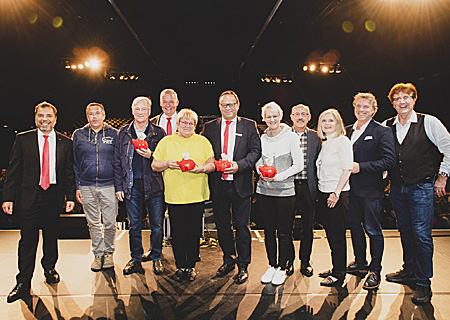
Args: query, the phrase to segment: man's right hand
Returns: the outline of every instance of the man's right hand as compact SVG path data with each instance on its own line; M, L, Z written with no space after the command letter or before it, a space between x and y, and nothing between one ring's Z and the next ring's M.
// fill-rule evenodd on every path
M76 190L76 197L77 201L81 204L83 204L83 202L81 190Z
M3 211L7 214L12 215L13 211L13 202L4 202L2 205L2 207Z
M118 201L123 202L124 198L124 192L122 191L118 191L120 192L116 192L116 197Z

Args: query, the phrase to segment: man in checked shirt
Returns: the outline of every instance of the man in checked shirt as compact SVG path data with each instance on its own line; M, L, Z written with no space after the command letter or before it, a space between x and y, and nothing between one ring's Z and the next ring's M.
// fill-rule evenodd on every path
M301 104L292 107L291 114L291 119L293 122L292 130L298 134L300 141L302 150L304 155L304 169L295 176L296 204L295 211L300 210L301 216L301 225L300 248L299 256L301 261L300 272L305 276L310 278L313 274L313 269L310 262L310 258L312 249L314 220L315 209L318 192L316 161L321 148L321 142L316 131L306 127L311 119L311 115L309 107ZM292 260L288 261L287 270L288 275L294 272L293 264L295 257L294 247L292 249Z

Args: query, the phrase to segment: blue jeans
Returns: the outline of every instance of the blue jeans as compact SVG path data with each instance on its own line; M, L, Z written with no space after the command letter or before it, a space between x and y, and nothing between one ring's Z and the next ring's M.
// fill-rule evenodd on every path
M403 251L404 268L405 272L413 274L417 280L417 285L430 286L430 279L433 275L433 240L431 234L433 224L434 212L434 182L428 182L426 183L420 183L409 186L404 185L398 186L391 186L390 192L390 196L396 216L398 228L400 232Z
M384 247L384 239L382 231L381 222L382 198L366 198L360 197L351 192L350 193L349 209L347 215L347 226L351 231L351 236L355 260L358 265L366 265L366 241L365 234L366 232L370 240L370 248L371 262L369 266L369 270L380 274L381 270L381 263Z
M125 199L128 215L130 228L129 229L129 238L131 258L136 261L141 261L143 253L142 240L142 210L144 198L143 180L134 180L130 200ZM163 207L164 203L163 196L159 197L151 198L145 201L146 208L149 215L149 219L151 232L150 240L151 252L150 257L152 261L161 259L163 231L162 229L163 215Z

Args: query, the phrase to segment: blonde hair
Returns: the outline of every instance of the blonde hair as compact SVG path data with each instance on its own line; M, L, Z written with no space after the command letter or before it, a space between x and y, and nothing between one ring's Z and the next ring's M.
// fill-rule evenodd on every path
M272 111L277 112L281 120L283 117L283 112L282 108L275 102L273 101L266 104L262 107L261 116L262 114L262 120L265 121L265 114L267 110L271 110Z
M378 109L376 97L371 93L366 93L358 92L354 97L353 104L354 108L358 99L364 99L368 100L374 109L374 114L373 112L372 116L375 115Z
M191 118L194 122L194 127L197 126L198 120L198 116L195 111L192 110L187 108L183 108L185 109L182 109L178 112L176 121L177 125L178 126L179 126L181 119L191 120Z
M339 110L334 109L333 107L322 112L319 117L317 135L318 133L319 138L323 139L327 138L323 132L322 127L322 121L324 116L328 114L332 114L336 121L336 132L337 136L344 135L346 134L342 118L338 111Z

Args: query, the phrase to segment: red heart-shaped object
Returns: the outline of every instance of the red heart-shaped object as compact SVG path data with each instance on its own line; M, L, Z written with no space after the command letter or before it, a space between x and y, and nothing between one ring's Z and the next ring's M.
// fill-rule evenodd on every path
M216 166L217 171L222 171L222 173L226 169L231 167L231 163L230 162L226 160L221 159L219 160L214 160L215 168Z
M277 171L275 167L273 166L268 166L266 163L264 166L260 166L259 169L263 177L273 178L276 175Z
M184 159L180 161L177 161L177 163L182 171L183 172L191 170L195 168L195 162L191 159Z
M148 148L148 144L146 140L140 139L132 139L132 143L134 147L135 151L136 150L140 149L138 150L146 149Z

